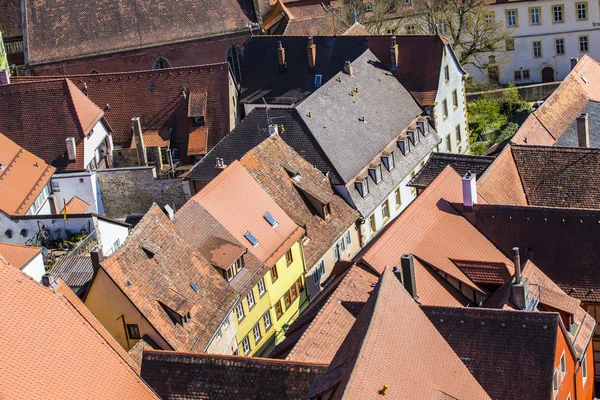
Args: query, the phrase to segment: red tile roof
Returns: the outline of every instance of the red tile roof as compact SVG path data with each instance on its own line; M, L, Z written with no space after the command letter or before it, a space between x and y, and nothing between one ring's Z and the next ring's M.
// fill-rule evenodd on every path
M417 199L372 242L363 253L363 260L377 270L382 271L385 266L399 266L401 256L406 253L413 254L420 261L455 278L476 290L481 290L452 260L472 261L486 263L502 263L512 273L512 264L494 245L455 210L450 202L462 202L462 190L461 177L448 165L444 170ZM443 305L433 298L433 304ZM417 277L417 292L419 292L419 282ZM447 240L450 236L454 240Z
M200 106L204 113L207 132L201 146L194 140L194 150L191 154L204 154L219 142L229 131L229 74L228 63L223 63L167 69L113 73L67 76L73 83L88 95L89 99L99 106L105 109L106 117L111 126L113 139L115 144L129 147L132 137L132 118L140 117L145 140L147 131L159 131L162 145L171 140L171 147L179 147L182 155L188 154L187 144L189 135L195 130L188 115L191 106L195 111L199 98L206 97L206 103ZM17 78L16 81L51 80L57 77L38 77ZM173 128L172 140L170 136L169 128ZM184 98L185 91L189 101Z
M67 210L67 214L82 214L87 212L90 206L88 203L76 196L74 196L66 205ZM64 207L60 210L60 214L64 214Z
M2 384L2 395L8 398L46 399L50 398L86 398L109 399L121 398L154 399L158 398L138 375L135 363L68 287L59 279L50 288L46 288L0 259L0 289L2 305L0 316L2 323L2 345L11 351L4 351L0 365L3 369ZM26 376L27 388L22 386Z
M39 82L15 83L0 86L0 131L20 146L34 154L50 164L60 169L73 170L81 170L85 167L83 163L83 138L90 133L95 124L103 118L104 112L89 99L68 79ZM74 137L77 144L77 161L69 161L65 140L70 137Z
M198 253L182 238L172 223L158 206L154 205L132 231L124 244L101 264L103 268L115 283L173 349L184 351L192 350L204 351L214 333L236 300L237 295L222 276ZM189 322L184 326L173 321L161 303L184 316L189 313L191 317ZM197 292L191 285L196 284Z
M27 151L5 136L0 133L0 184L0 211L10 215L24 215L29 209L43 189L48 183L52 175L56 169L48 165L40 158Z
M91 3L79 0L55 1L45 4L34 0L25 0L29 59L29 63L33 65L103 54L107 54L129 50L206 38L246 31L249 24L255 19L253 2L241 0L219 0L218 4L208 0L184 0L176 2L163 0L144 6L128 1L118 4Z
M309 398L314 399L322 393L332 392L330 399L376 399L381 397L381 390L392 399L427 399L447 397L465 399L485 399L490 398L440 334L390 270L385 268L373 294L361 311L359 316L330 365L328 372L313 383Z
M214 179L190 200L200 204L241 243L248 246L250 252L256 256L260 261L270 266L280 259L293 243L301 237L304 230L296 225L280 206L269 196L238 161L234 161L231 165L227 167ZM244 235L249 232L257 239L259 243L255 248ZM274 228L265 218L267 212L271 214L278 223Z
M0 242L0 257L2 257L11 265L18 269L22 269L24 267L38 255L42 250L42 248L38 247L20 245L16 244L11 244L3 242Z
M512 152L511 146L506 146L497 158L481 177L477 177L477 188L478 196L486 202L492 204L523 205L527 205L527 200L523 186Z
M198 155L202 155L207 153L208 149L207 143L208 139L208 129L205 125L200 127L197 127L190 131L189 136L188 144L188 148L187 152L188 156Z
M4 38L15 37L23 36L21 4L19 0L3 0L0 4L0 31Z

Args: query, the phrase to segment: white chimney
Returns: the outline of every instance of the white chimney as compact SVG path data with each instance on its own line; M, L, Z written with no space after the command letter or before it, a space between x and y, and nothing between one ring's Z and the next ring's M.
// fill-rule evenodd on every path
M270 124L269 127L269 136L271 136L279 133L278 130L278 125L274 124Z
M477 204L476 175L469 171L462 178L463 203L465 208L472 208L474 204Z
M69 137L65 139L68 155L69 160L71 161L75 161L76 159L76 145L75 138L73 137Z

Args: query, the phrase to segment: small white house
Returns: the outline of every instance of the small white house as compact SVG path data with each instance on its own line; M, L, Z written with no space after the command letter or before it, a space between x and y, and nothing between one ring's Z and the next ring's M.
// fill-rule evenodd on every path
M2 242L0 242L0 257L7 261L12 266L24 272L37 281L41 281L41 277L45 272L45 267L43 257L42 248L40 247L27 246Z

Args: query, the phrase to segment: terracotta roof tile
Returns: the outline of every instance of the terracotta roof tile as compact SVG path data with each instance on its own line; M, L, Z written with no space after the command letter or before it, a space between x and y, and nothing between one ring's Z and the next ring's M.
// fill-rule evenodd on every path
M142 363L143 354L145 350L153 349L154 350L160 350L160 346L157 345L148 335L144 335L128 352L129 356L132 358L135 363L141 367Z
M0 131L16 143L55 167L68 170L81 170L85 167L83 163L83 139L85 135L89 134L96 123L102 119L104 112L82 93L67 79L39 82L15 83L0 86L0 96L3 100L0 104ZM70 137L75 137L77 144L77 160L73 162L68 159L65 140ZM44 140L39 139L43 133Z
M452 260L461 270L466 275L474 282L477 284L488 285L497 285L499 286L503 284L510 278L510 274L505 263L493 263L466 261Z
M158 399L154 393L137 374L135 363L81 302L62 281L57 280L52 288L46 288L4 262L0 258L0 290L3 305L0 314L3 324L2 345L12 350L3 354L2 395L11 398L45 399L52 398L83 398L112 399L117 398ZM27 387L25 396L22 382L27 375Z
M386 387L385 393L392 398L436 398L485 399L489 397L459 358L396 278L390 270L385 268L373 294L361 311L359 316L330 365L327 374L316 380L309 396L312 400L320 395L315 389L320 386L320 393L327 387L334 389L330 399L380 399L380 391ZM327 385L318 385L323 379L328 380ZM336 379L329 379L328 374L333 374Z
M305 264L310 267L318 261L323 255L344 232L355 223L359 215L339 197L334 195L328 178L306 161L277 135L268 138L244 156L240 162L270 196L290 217L298 225L304 227L306 234L310 241L304 245ZM309 198L314 197L316 203L328 204L330 208L330 216L327 220L322 217L322 210L317 210Z
M74 196L66 205L68 215L69 214L82 214L87 212L90 206L89 204L78 197ZM65 210L63 206L59 214L63 214Z
M361 24L357 22L356 22L342 34L345 36L365 36L369 35L369 33L365 27Z
M249 23L255 19L254 8L251 1L220 0L218 4L208 0L198 1L186 0L175 3L165 0L155 3L150 7L139 7L130 1L120 4L90 3L78 0L69 0L65 3L56 1L43 4L33 0L26 0L29 59L32 65L101 54L120 52L133 49L212 37L246 31ZM102 18L92 17L101 14Z
M188 142L188 156L198 155L202 155L207 153L208 149L207 143L208 139L208 129L205 125L201 127L197 127L190 131Z
M143 130L142 134L144 142L144 147L169 147L171 137L168 126L164 126L159 129L149 129ZM136 148L135 140L131 140L131 148Z
M523 205L527 205L527 199L513 155L511 146L506 146L491 165L481 177L478 177L477 186L478 196L490 204L500 204Z
M101 264L104 270L172 348L179 350L191 350L204 351L214 333L231 308L237 297L234 291L212 266L183 239L173 224L157 206L153 205L148 212L131 232L125 243ZM173 322L161 304L162 303L183 315L191 314L190 321L184 326ZM197 292L190 284L196 284Z
M263 263L272 266L304 232L286 213L261 187L242 165L238 161L234 161L190 200L200 204L241 243L248 246L249 252L253 254ZM277 226L273 227L264 217L267 212L271 214L277 222ZM253 246L245 236L248 231L258 240L258 245Z
M0 242L0 256L4 258L8 263L18 269L22 269L24 267L38 255L42 251L41 247L26 246L17 244L11 244L3 242Z
M41 159L18 145L7 137L0 133L0 178L0 191L3 195L0 198L0 211L10 215L24 215L29 209L44 188L48 183L52 175L56 169L48 165Z
M106 117L111 127L114 144L129 147L132 140L132 118L140 116L143 131L159 131L163 141L172 140L172 147L179 147L182 155L188 154L187 144L190 133L195 129L188 115L189 109L203 93L206 98L204 115L206 126L210 135L203 142L204 153L214 146L229 133L229 75L227 62L215 64L155 70L83 75L72 75L67 77L96 104L105 109ZM52 80L58 77L39 77L16 78L15 81ZM168 132L169 128L173 128L172 138ZM184 88L189 100L184 99Z
M22 16L20 0L5 0L0 3L0 33L1 31L4 38L23 36Z

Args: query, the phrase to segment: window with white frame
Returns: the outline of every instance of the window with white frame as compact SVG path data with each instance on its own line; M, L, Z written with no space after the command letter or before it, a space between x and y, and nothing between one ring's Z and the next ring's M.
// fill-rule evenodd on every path
M401 199L401 192L399 187L395 189L395 197L396 207L397 209L401 207L402 204Z
M383 221L389 220L390 216L389 201L387 200L382 204L381 208L382 216Z
M530 11L530 21L532 25L539 25L540 23L540 8L531 8Z
M446 21L442 20L443 21L439 21L437 25L439 34L447 34L448 30Z
M395 165L393 152L388 152L383 154L381 158L383 163L388 171L390 171L394 169Z
M416 35L418 30L418 29L417 25L413 24L405 26L405 30L407 35Z
M589 51L588 44L588 38L587 36L583 36L579 38L580 52L587 52Z
M263 316L263 322L265 327L265 331L268 331L272 324L271 321L270 312L268 309Z
M243 320L245 316L243 306L241 302L236 306L236 308L235 310L238 322L242 321Z
M447 101L445 98L442 103L442 108L443 116L444 118L448 117L448 106Z
M533 56L537 58L542 57L542 48L541 41L534 41L533 44Z
M23 42L16 42L14 43L13 44L13 48L15 52L19 52L23 51Z
M375 166L371 166L368 170L371 177L373 181L377 184L381 182L382 176L381 165L376 165Z
M552 7L553 13L553 22L556 23L562 23L563 21L563 6L561 5L557 5Z
M42 189L42 190L35 200L33 204L30 207L26 214L29 215L36 215L40 210L45 203L49 196L50 192L50 191L47 185Z
M337 262L340 258L340 252L338 244L336 243L333 248L334 261L336 261Z
M10 43L6 43L4 44L6 53L12 53L12 47Z
M565 352L563 349L563 352L560 358L560 367L561 379L565 377L564 376L566 373L566 361Z
M345 252L346 248L344 238L342 238L338 243L338 247L339 247L342 253Z
M242 344L243 354L246 355L250 353L251 349L250 345L249 338L247 335L242 341Z
M257 344L260 342L262 335L259 323L257 323L253 328L253 332L255 344Z
M216 332L215 336L215 340L218 341L222 338L222 331L221 327L219 327Z
M320 283L321 278L320 267L322 263L323 267L324 267L324 262L325 261L321 260L318 267L316 267L313 273L313 281L315 285L319 285Z
M345 235L345 239L347 247L351 245L352 243L351 231L349 230L348 230Z
M247 294L248 308L251 309L252 309L256 303L255 302L254 293L253 295L253 290L249 290L251 291Z
M553 393L553 398L557 398L556 397L558 393L559 385L558 371L559 370L555 369L553 375L552 383Z
M530 78L530 71L528 70L517 70L515 71L514 72L514 77L515 81L525 80L529 80Z
M365 197L369 192L368 180L366 178L364 179L358 180L355 182L355 186L357 190L362 197Z
M577 15L577 20L587 20L587 4L586 2L582 2L580 3L576 3Z
M565 53L565 48L564 39L556 39L555 42L556 54L559 55L564 55Z
M258 291L260 296L264 295L264 294L266 291L265 283L264 282L264 278L261 278L258 283L257 285L258 287Z
M485 23L488 27L492 25L494 21L494 14L492 13L486 13L484 17Z
M506 12L507 26L510 27L516 27L518 22L517 19L517 10L507 10Z

